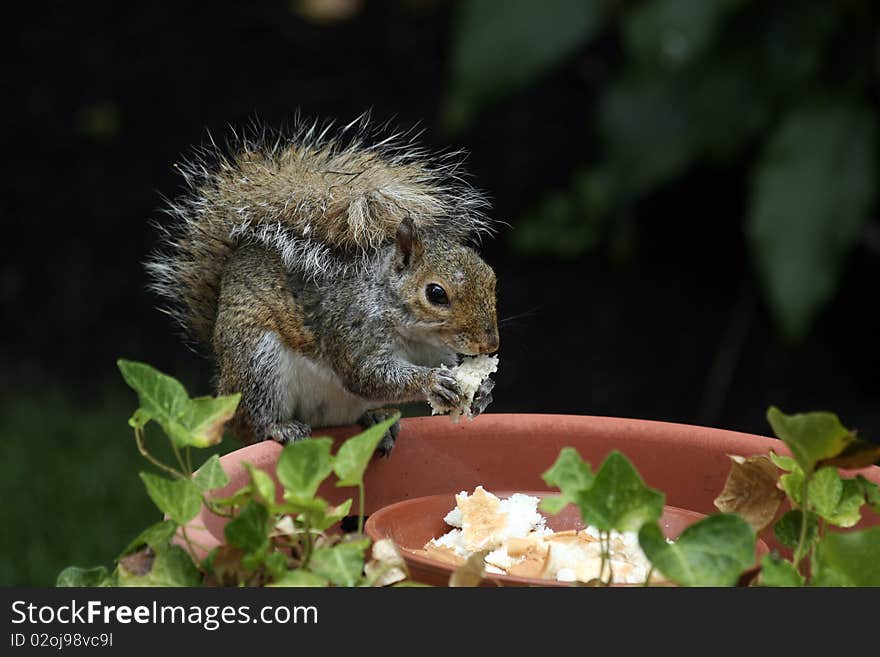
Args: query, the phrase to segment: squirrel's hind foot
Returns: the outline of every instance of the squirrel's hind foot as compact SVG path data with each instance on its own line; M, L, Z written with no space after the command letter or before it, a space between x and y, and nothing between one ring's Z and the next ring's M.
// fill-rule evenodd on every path
M397 409L380 408L382 409L376 409L368 410L359 418L358 423L365 429L386 420L399 412ZM376 450L376 454L383 457L388 457L395 444L400 427L399 421L393 424L386 432L379 444Z
M273 440L283 445L304 439L311 435L311 428L309 424L295 420L290 420L292 421L275 423L268 425L263 432L263 440Z

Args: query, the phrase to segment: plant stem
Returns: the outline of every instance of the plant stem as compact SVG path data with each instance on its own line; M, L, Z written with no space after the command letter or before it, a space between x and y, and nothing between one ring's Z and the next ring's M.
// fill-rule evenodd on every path
M230 518L234 517L235 514L230 511L224 510L222 506L215 503L212 500L205 496L203 496L202 499L205 505L212 513L221 517Z
M313 544L310 525L306 521L305 528L305 532L306 546L305 553L302 560L301 568L307 568L312 552Z
M198 560L195 552L195 548L193 542L189 538L186 531L186 527L180 526L181 533L187 545L189 554L194 562L198 562Z
M362 481L358 485L359 491L359 505L358 528L358 535L363 533L364 516L365 504L365 491L364 486Z
M188 473L188 474L184 476L191 476L191 470L188 470L183 460L179 450L172 440L171 442L172 450L181 468L181 470Z
M173 468L162 463L156 459L147 451L144 440L144 433L142 428L135 428L135 434L136 444L140 453L150 462L157 467L179 478L185 478L185 475Z
M605 568L606 558L608 554L606 550L604 540L608 533L604 531L600 531L599 541L600 541L600 553L601 558L600 565L600 570L598 576L599 580L603 582L603 576Z
M801 511L802 519L799 540L794 557L795 557L794 565L796 569L805 553L805 547L807 532L809 508L808 492L809 474L805 472L802 493Z

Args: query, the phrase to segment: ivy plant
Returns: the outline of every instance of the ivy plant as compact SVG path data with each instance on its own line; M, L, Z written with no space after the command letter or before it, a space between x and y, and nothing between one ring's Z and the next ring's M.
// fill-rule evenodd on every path
M843 533L829 531L830 527L851 528L860 522L864 508L880 513L880 487L863 476L843 477L838 468L862 468L880 461L880 446L857 438L856 433L843 426L835 414L822 412L788 415L772 406L767 414L771 427L792 453L791 457L773 453L750 457L734 456L728 480L715 502L721 512L707 516L687 528L673 541L666 540L658 523L664 503L663 494L646 486L630 461L617 451L611 453L595 473L573 448L564 448L551 468L542 475L546 483L559 489L561 495L546 497L540 505L546 513L556 514L571 502L579 508L583 522L599 529L603 564L596 584L609 585L613 579L608 551L610 531L637 531L640 546L651 563L666 579L683 586L733 586L744 582L767 586L880 586L880 527ZM791 560L776 553L767 554L756 567L756 536L771 525L778 541L792 550ZM775 519L785 497L794 507Z
M235 413L240 395L191 398L181 382L145 364L120 359L117 363L125 381L136 391L140 405L129 420L138 450L157 471L139 473L147 494L165 517L134 538L121 552L112 568L66 568L57 578L57 586L197 586L201 585L338 586L386 585L406 578L405 565L393 545L383 540L372 547L374 558L369 559L371 542L363 536L364 498L363 473L385 431L400 417L394 416L345 441L335 455L331 454L332 439L319 437L286 445L278 458L277 475L283 494L277 496L275 480L264 471L247 464L248 484L223 496L219 494L230 482L216 454L194 469L194 450L217 444L222 438L224 425ZM351 512L352 499L334 507L317 495L319 487L333 473L338 477L337 486L359 489L357 534L331 534L326 531ZM229 519L224 530L225 544L206 552L187 532L203 508ZM175 462L163 463L148 446L144 429L153 421L165 433Z
M569 501L579 508L583 522L599 529L602 552L598 585L608 585L614 580L610 565L610 534L612 530L620 532L638 532L639 544L654 568L670 580L685 586L729 586L736 583L741 573L755 561L755 532L747 522L736 514L715 514L699 521L684 531L675 542L667 542L658 524L666 498L662 493L647 486L629 459L616 450L607 456L594 475L590 467L573 448L564 448L554 465L543 476L545 482L561 489L562 495L543 499L541 509L549 513L558 513ZM649 572L645 584L652 580Z

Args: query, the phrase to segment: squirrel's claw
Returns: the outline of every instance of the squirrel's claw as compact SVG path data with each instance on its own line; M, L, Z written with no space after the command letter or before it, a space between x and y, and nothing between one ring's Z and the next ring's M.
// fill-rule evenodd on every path
M460 405L462 396L462 391L457 381L452 375L440 370L434 370L431 375L430 383L427 393L427 398L432 406L440 408L451 409Z
M274 423L267 426L263 432L262 440L273 440L282 445L301 440L311 435L311 428L309 424L295 420L292 420L288 422Z
M389 418L398 413L398 409L374 409L366 411L357 422L366 429ZM400 427L399 420L389 427L376 449L377 456L388 457L395 444Z
M484 412L486 408L493 400L491 392L495 385L495 381L488 377L481 382L481 383L474 395L470 410L471 417L475 417Z

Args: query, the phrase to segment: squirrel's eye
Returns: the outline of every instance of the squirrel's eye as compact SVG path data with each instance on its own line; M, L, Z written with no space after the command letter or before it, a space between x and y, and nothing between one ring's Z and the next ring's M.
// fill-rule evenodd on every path
M427 298L432 304L439 305L449 305L449 299L445 290L439 285L432 283L427 285L425 292Z

